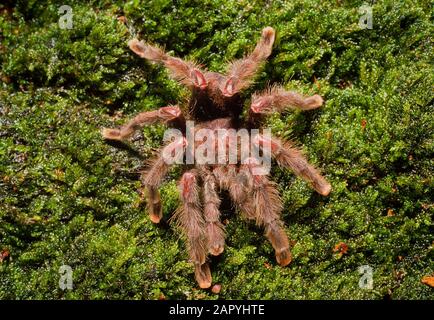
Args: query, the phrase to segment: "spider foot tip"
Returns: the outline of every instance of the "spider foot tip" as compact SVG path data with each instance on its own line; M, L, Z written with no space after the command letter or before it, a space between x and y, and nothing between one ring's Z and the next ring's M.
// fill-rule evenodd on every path
M224 246L222 246L218 245L220 246L215 246L210 248L209 251L210 254L214 256L217 256L221 254L224 250Z
M101 134L104 139L113 140L121 140L120 138L120 134L119 130L107 128L103 128L101 131Z
M322 106L324 102L323 98L320 95L316 94L313 97L312 95L313 101L313 106L318 107Z
M330 193L332 189L331 185L328 182L327 184L321 187L320 190L318 190L319 193L324 196L328 196Z
M265 27L262 31L262 37L265 41L266 44L273 44L275 37L275 29L269 26L267 27Z
M198 283L200 288L205 289L210 288L212 283L212 279L210 269L208 264L206 263L205 263L201 265L197 265L195 270L195 274L197 282Z
M161 217L157 215L152 215L151 213L150 218L151 222L155 224L156 224L160 223L161 219Z
M288 248L285 250L281 251L283 252L276 253L276 260L280 266L284 267L290 264L292 260L292 256Z

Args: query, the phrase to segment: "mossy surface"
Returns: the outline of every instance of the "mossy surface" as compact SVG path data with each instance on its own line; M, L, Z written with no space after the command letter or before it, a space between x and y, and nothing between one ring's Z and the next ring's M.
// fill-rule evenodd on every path
M431 1L376 1L373 5L373 29L361 29L359 25L361 1L330 0L258 1L195 0L67 1L73 10L73 29L60 29L58 8L66 1L43 1L29 0L0 5L0 79L0 299L383 299L434 299L434 289L421 282L422 277L434 274L434 193L433 18ZM140 190L139 175L145 161L161 144L164 126L147 127L129 143L129 148L119 149L101 139L100 128L118 126L137 113L185 99L187 92L168 77L165 70L136 57L127 47L127 41L134 36L164 46L171 54L196 60L216 71L223 71L226 61L240 57L254 46L262 28L269 25L277 30L275 49L253 88L246 95L271 83L280 83L306 94L320 93L326 101L322 109L309 112L292 112L270 118L269 125L274 134L297 141L333 185L330 197L321 197L290 172L274 168L272 173L284 201L283 219L293 246L293 261L289 267L281 268L276 264L272 248L258 228L244 221L229 207L223 213L227 223L227 246L221 257L212 259L213 282L223 285L220 294L198 288L180 234L165 223L158 227L149 221ZM174 169L161 189L165 215L168 219L179 202L175 183L181 171ZM360 289L358 267L369 264L373 271L373 290ZM59 268L67 264L73 269L73 290L59 289Z

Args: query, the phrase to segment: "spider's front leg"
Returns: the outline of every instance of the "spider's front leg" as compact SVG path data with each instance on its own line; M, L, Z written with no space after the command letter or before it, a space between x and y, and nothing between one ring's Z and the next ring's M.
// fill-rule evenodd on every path
M157 110L145 112L140 113L131 120L125 125L118 129L103 128L102 134L105 139L116 140L123 140L127 138L132 135L135 131L140 129L144 126L149 124L153 124L158 122L162 122L168 124L175 124L177 120L181 123L185 122L183 116L179 106L175 105L176 106L169 106L163 107Z
M195 278L201 288L210 288L212 280L210 269L208 264L206 261L207 249L207 238L205 232L205 227L206 223L202 214L202 206L200 196L198 180L198 175L196 170L191 170L184 173L179 184L179 188L182 204L178 209L174 217L177 224L181 229L187 238L187 246L190 258L195 267Z
M199 66L192 62L183 60L175 57L171 57L160 48L138 40L139 39L132 39L128 44L131 50L142 58L144 58L153 62L164 64L166 68L170 71L171 77L189 87L195 87L201 89L205 89L207 86L207 81L203 71L200 70Z
M280 87L272 87L272 88L262 93L253 95L250 110L254 114L267 114L276 111L281 112L288 108L306 110L316 109L322 105L323 101L322 97L316 94L309 97L305 97L293 91L287 91Z
M257 147L262 148L266 145L270 150L272 155L276 160L279 166L292 169L296 175L302 178L306 181L321 195L326 196L331 192L331 184L323 177L321 175L317 169L309 163L300 150L292 146L292 144L288 142L283 142L276 138L267 138L259 134L253 138L253 142Z
M272 48L275 38L275 31L272 27L267 27L262 30L261 38L253 51L243 59L237 60L231 63L228 68L227 79L223 84L221 90L224 96L229 97L234 95L250 85L252 82L254 77L262 64L272 52Z

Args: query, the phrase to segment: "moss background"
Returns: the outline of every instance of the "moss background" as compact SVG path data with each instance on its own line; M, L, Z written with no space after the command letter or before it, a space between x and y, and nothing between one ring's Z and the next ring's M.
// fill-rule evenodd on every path
M364 2L343 0L243 1L210 0L50 1L8 1L0 6L1 53L0 58L0 299L351 299L434 299L434 289L422 283L421 278L434 274L434 204L433 13L432 2L427 0L373 1L373 29L361 29L358 24L361 14L357 10ZM298 141L309 156L310 161L318 165L334 188L329 197L321 197L290 172L274 169L272 175L278 183L285 207L283 217L293 248L293 263L283 269L276 264L272 248L259 229L243 220L228 207L224 211L227 227L227 246L223 255L212 259L213 282L223 285L219 294L199 289L178 232L164 223L157 227L149 221L140 192L139 174L145 159L161 144L164 126L147 127L122 149L106 143L100 136L100 127L119 125L138 112L153 109L183 99L188 93L168 77L164 68L152 66L129 51L126 41L135 36L164 46L171 54L198 60L213 70L222 71L226 61L240 57L255 45L261 29L268 25L275 27L278 34L273 53L255 85L246 95L271 83L279 82L306 94L319 93L327 100L323 108L312 112L293 112L271 118L269 124L275 134ZM179 170L174 169L162 188L165 216L170 217L178 202L176 187ZM59 288L59 267L65 264L72 266L74 289L64 291ZM374 269L373 290L360 289L358 267L368 265ZM73 29L60 29L58 8L65 3L73 8Z

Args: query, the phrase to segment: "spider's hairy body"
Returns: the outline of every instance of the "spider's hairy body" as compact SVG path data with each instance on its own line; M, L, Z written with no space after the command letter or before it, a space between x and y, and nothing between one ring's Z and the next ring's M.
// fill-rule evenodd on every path
M314 109L320 107L324 100L318 95L304 97L295 92L290 92L276 86L252 96L249 109L244 118L242 117L245 101L240 93L253 82L254 76L271 53L276 33L273 28L267 27L262 30L262 35L254 50L244 58L230 63L226 75L201 69L197 64L167 55L161 48L134 39L129 42L130 49L141 57L155 63L163 64L169 71L172 77L191 89L192 95L186 106L166 106L154 111L142 112L119 129L103 129L103 136L107 139L122 140L127 138L136 130L147 124L162 122L180 131L182 136L170 144L162 148L160 156L153 160L149 168L143 175L142 180L147 196L147 208L152 222L158 223L162 217L162 208L160 195L158 189L170 167L163 155L171 153L174 146L182 149L182 158L198 150L205 141L217 152L220 144L227 145L222 159L228 159L231 146L227 135L220 136L213 133L244 129L259 129L264 118L271 112L281 112L288 108L306 110ZM185 235L190 259L194 263L196 280L201 288L211 287L212 280L207 255L219 255L224 251L225 237L224 227L220 220L220 190L225 190L244 218L254 221L265 230L265 234L275 250L277 262L282 266L288 265L291 261L290 245L280 215L283 207L275 183L269 180L267 175L257 173L260 166L259 158L252 156L244 157L241 149L236 151L236 163L227 162L182 164L184 171L179 183L179 191L181 203L172 219ZM294 173L304 179L319 193L325 196L331 192L331 186L292 143L275 138L258 134L250 137L253 145L262 151L267 145L279 166L292 169ZM186 137L186 120L193 120L195 124L194 133L206 128L210 133L205 140L189 142ZM240 147L237 139L234 146Z

